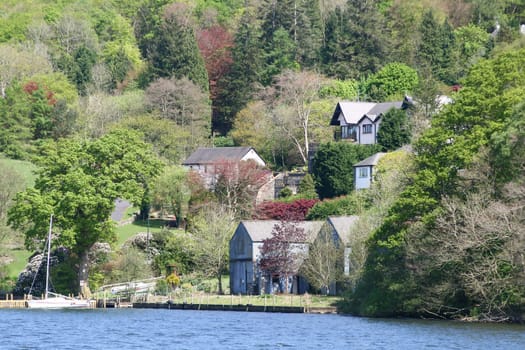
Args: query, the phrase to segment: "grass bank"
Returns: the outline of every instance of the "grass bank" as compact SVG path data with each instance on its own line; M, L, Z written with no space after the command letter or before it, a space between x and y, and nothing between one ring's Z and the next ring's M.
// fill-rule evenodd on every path
M168 296L148 296L148 302L156 302L161 303L170 300L176 303L182 303L208 305L244 305L267 306L296 306L324 308L329 307L334 307L341 299L340 297L315 295L310 294L298 295L289 294L275 295L221 295L199 292L196 293L184 292L179 293L175 292Z

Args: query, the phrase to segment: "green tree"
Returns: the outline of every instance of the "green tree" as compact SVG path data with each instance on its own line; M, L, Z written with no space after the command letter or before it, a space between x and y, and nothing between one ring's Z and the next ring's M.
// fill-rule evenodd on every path
M280 31L287 34L287 37L291 40L293 52L292 59L303 67L311 67L315 66L319 56L319 52L322 41L322 31L318 0L284 0L278 1L270 0L262 3L260 7L260 11L262 18L262 24L263 38L267 52L276 50L275 40L277 31Z
M230 211L223 206L211 202L200 210L196 217L193 217L193 229L195 249L197 256L196 260L200 271L206 276L217 278L218 294L223 294L222 277L224 273L228 271L229 251L229 242L236 228L236 221L234 212Z
M298 194L301 198L312 199L317 199L318 197L317 193L315 189L315 184L313 178L311 174L307 173L302 179L300 183L299 184Z
M326 220L330 216L338 216L359 215L361 211L363 204L362 200L353 194L352 194L331 199L326 198L322 201L316 203L308 212L306 219L309 220Z
M273 37L270 43L272 47L267 49L266 56L266 63L265 68L263 71L262 83L265 85L269 85L272 83L273 77L279 74L286 69L293 69L299 67L295 59L295 45L285 30L280 28L273 33Z
M496 136L506 125L510 125L525 95L525 87L521 67L524 63L523 50L512 50L499 55L491 60L483 61L472 67L452 105L434 117L432 127L416 143L416 173L412 180L392 206L384 222L370 237L368 255L363 274L355 291L347 302L354 313L372 315L387 315L415 313L429 306L425 301L434 300L432 294L422 294L422 283L430 290L441 290L441 304L431 311L443 313L443 306L456 310L476 306L475 299L465 299L453 291L458 275L451 269L458 264L450 259L447 271L430 270L419 264L419 259L425 260L426 252L417 246L418 242L431 249L439 244L425 243L436 231L436 220L443 212L443 203L453 197L466 198L477 191L476 184L480 184L478 189L497 184L492 176L498 172L497 167L503 165L496 162L494 170L483 166L481 149L493 142L502 138ZM467 260L472 262L478 259L476 248ZM497 252L487 246L487 254L494 257ZM435 278L420 280L419 272ZM487 197L484 203L489 207L491 198ZM497 221L493 221L494 227L502 227ZM489 180L480 183L479 179L487 178L488 174ZM457 222L466 222L457 216ZM495 235L500 229L490 231ZM455 213L462 216L458 208ZM494 193L497 186L489 191ZM407 246L407 242L416 243ZM415 270L406 266L414 266ZM420 267L424 270L416 271Z
M409 95L414 91L418 84L418 76L417 71L406 65L401 63L390 63L383 67L376 73L370 76L365 82L365 91L372 101L390 101L402 99L404 96Z
M421 37L418 49L418 61L420 66L427 65L431 67L433 75L442 81L449 83L454 83L452 71L452 55L454 51L454 37L452 28L446 20L442 25L435 19L433 11L429 10L424 15L420 27Z
M30 107L27 95L20 84L14 84L5 90L5 98L0 99L0 115L2 115L0 133L0 146L4 155L17 159L22 159L27 157L28 148L27 143L32 138L31 125L31 121L29 117Z
M379 130L377 134L377 141L379 145L381 145L384 151L392 151L410 143L411 135L411 131L406 112L402 110L393 108L383 115Z
M329 79L325 84L320 90L318 95L322 98L338 98L348 100L354 100L358 98L359 92L359 83L354 80L347 80Z
M344 11L336 10L328 20L326 28L326 43L323 49L323 66L327 75L334 76L340 79L357 78L361 75L368 75L377 72L382 65L388 61L389 44L384 15L378 10L378 1L369 1L349 0Z
M224 135L231 130L236 114L244 108L252 96L254 85L261 81L263 59L263 55L261 39L261 31L258 25L253 7L246 7L239 24L239 27L236 33L232 53L233 62L229 73L221 79L218 83L220 87L220 92L217 98L217 112L212 122L212 131L216 131Z
M92 70L97 60L96 53L85 46L81 46L73 52L73 58L75 65L72 74L73 75L72 80L76 83L77 89L81 95L86 95L87 91L87 86L91 83L92 79Z
M354 174L353 165L358 162L379 151L380 145L362 145L339 142L332 142L321 145L315 155L312 162L312 173L316 186L317 193L321 199L330 198L347 194L353 190L354 186Z
M142 115L129 117L119 122L117 126L132 130L137 130L143 133L145 139L153 148L156 155L171 165L178 165L194 150L190 145L188 141L191 136L188 130L184 130L173 121L154 115Z
M157 178L153 186L152 193L152 205L154 208L163 212L167 209L170 214L175 214L178 224L186 217L188 212L188 206L191 193L187 181L187 171L181 167L176 167L175 166L165 168L163 173Z
M456 29L454 32L455 44L455 68L456 80L466 75L471 66L477 63L481 59L488 56L490 49L490 42L491 38L489 33L477 26L471 24Z
M59 233L53 244L68 247L76 258L71 263L76 265L79 289L88 281L89 267L88 252L97 241L114 241L114 226L110 218L116 198L126 198L137 204L141 203L145 194L146 185L160 169L160 164L137 134L129 131L115 131L93 142L86 141L62 140L55 144L49 144L43 149L44 155L41 159L41 167L34 187L18 194L14 205L9 212L9 223L15 228L23 230L26 238L25 242L28 249L34 248L34 244L46 236L45 228L50 215L54 213L54 230Z
M181 3L174 3L164 9L163 19L154 29L154 36L151 38L152 42L152 46L146 54L146 58L150 64L145 77L148 83L160 77L172 77L179 78L186 77L198 86L203 91L209 91L208 81L208 77L203 58L200 53L197 43L194 25L190 21L191 16L187 7Z

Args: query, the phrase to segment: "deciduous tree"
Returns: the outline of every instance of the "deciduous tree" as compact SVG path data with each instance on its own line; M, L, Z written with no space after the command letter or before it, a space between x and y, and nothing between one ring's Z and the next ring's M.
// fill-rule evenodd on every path
M340 281L342 276L343 268L343 263L344 243L339 241L335 241L331 231L326 225L319 233L317 237L309 247L308 251L308 255L301 266L300 271L301 275L305 276L309 283L315 288L319 290L326 295L330 294L330 290L331 286Z
M197 262L199 270L206 276L216 278L218 287L218 293L223 295L222 276L228 270L229 252L229 242L232 236L236 226L236 218L233 212L223 206L216 203L210 202L201 209L196 217L193 217L192 224L192 229L194 237L194 247L197 254Z
M73 140L62 140L55 144L48 144L43 151L42 164L34 187L18 194L14 205L9 212L9 222L13 227L24 231L26 248L31 249L46 236L46 229L50 215L54 213L54 230L58 233L58 237L52 244L68 247L76 257L79 290L88 281L89 267L88 252L95 243L101 241L112 241L114 237L113 224L110 218L116 198L125 198L137 204L142 203L147 183L160 171L160 163L136 133L121 130L113 132L95 141L78 142Z
M170 214L174 214L176 217L178 225L185 218L188 212L188 206L191 194L190 189L187 183L187 171L181 167L173 166L165 168L163 173L157 178L153 186L152 193L152 205L155 209L163 211L168 210Z
M303 245L306 240L306 232L302 227L298 227L296 223L292 221L283 221L275 225L272 231L272 236L264 240L260 250L261 255L258 262L259 268L265 273L268 278L272 279L275 277L284 280L284 292L288 294L290 278L298 273L300 265L304 258L306 252L303 248Z
M214 173L215 181L214 192L220 204L224 205L227 209L233 212L237 218L243 218L250 217L255 203L256 196L261 186L269 180L269 171L262 169L253 161L249 160L240 162L226 161L220 161L214 165Z
M298 72L287 70L277 77L274 88L275 90L270 102L271 113L275 124L279 127L295 146L298 154L300 155L303 165L307 166L311 139L311 127L310 120L314 103L318 99L318 95L323 80L321 76L315 73L306 71Z

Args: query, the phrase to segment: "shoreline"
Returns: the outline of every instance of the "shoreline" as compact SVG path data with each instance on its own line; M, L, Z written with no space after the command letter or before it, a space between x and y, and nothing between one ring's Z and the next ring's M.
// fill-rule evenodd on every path
M321 314L338 314L336 307L315 307L293 306L277 306L269 305L265 306L248 304L224 305L218 304L203 304L181 303L168 302L162 303L149 303L145 302L132 304L132 308L143 309L162 309L185 310L219 311L232 311L255 312L286 313L298 313Z

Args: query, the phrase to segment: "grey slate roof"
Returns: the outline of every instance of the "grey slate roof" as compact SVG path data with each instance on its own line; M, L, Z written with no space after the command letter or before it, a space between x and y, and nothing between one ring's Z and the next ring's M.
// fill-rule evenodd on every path
M275 225L278 225L282 222L278 220L244 220L239 224L244 226L252 241L255 242L260 242L272 236L272 232ZM304 229L307 236L307 241L312 242L317 236L323 224L323 221L301 221L296 223L297 226Z
M349 216L332 216L328 217L328 222L334 229L338 234L343 243L348 243L349 239L352 229L353 225L358 221L359 217L354 215Z
M377 103L371 110L367 112L367 115L373 115L377 116L385 113L391 109L392 108L394 108L401 109L403 102L401 101L397 101L395 102L391 102Z
M340 125L338 120L340 112L342 113L347 124L357 124L363 116L368 116L373 121L380 115L385 113L392 108L396 108L400 109L403 105L402 101L378 103L368 102L339 101L335 109L331 120L330 125Z
M253 147L218 147L216 148L199 148L188 157L183 163L183 165L202 164L211 164L215 163L219 161L240 161Z
M379 159L385 155L385 153L381 152L379 152L375 154L353 165L353 167L372 166L376 166L378 163Z

